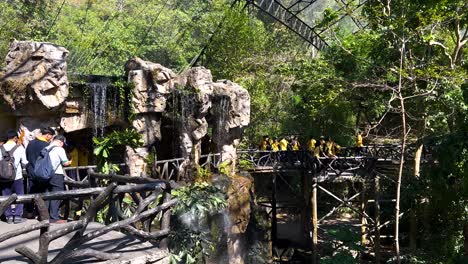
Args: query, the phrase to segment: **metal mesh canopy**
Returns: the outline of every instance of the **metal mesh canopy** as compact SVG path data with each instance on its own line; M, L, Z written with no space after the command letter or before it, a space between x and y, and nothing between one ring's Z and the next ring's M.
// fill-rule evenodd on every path
M320 50L327 46L324 36L327 30L332 26L337 25L352 31L356 31L366 27L360 15L363 6L367 0L250 0L249 3L266 13L297 34L316 48Z

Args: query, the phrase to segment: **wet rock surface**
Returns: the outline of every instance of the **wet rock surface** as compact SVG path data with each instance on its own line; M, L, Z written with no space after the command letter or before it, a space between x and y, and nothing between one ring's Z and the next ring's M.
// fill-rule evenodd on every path
M239 85L229 81L222 81L214 82L210 70L203 67L195 67L187 70L178 75L171 70L159 64L142 60L138 58L133 58L125 65L128 73L128 79L134 86L133 92L132 105L135 110L135 120L132 125L143 136L146 148L163 139L160 130L164 123L155 121L158 113L168 116L169 122L174 134L173 139L177 140L177 149L172 151L172 157L180 157L186 159L180 165L178 178L190 181L192 177L190 167L198 163L201 153L201 145L203 138L208 135L209 127L214 128L211 137L215 147L214 151L222 153L222 161L227 163L234 168L236 156L236 150L244 129L250 123L250 97L247 91Z

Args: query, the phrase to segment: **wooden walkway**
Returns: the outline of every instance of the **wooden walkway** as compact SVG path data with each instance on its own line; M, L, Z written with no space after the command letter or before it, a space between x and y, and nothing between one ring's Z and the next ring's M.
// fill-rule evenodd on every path
M143 242L136 237L115 231L112 231L102 236L94 239L81 246L79 249L90 248L96 250L113 254L119 254L117 259L106 261L100 261L93 258L75 258L72 263L138 263L146 263L141 261L145 260L161 263L169 263L168 251L157 248L151 242ZM0 263L5 264L30 263L28 259L14 251L17 246L26 246L34 250L38 250L39 244L40 231L37 230L32 232L18 236L0 243ZM68 243L75 233L75 232L68 234L53 241L49 246L49 261L53 259L60 251L64 245ZM20 224L8 224L2 221L0 223L0 230L4 233L30 225L38 223L38 220L30 220ZM101 229L105 226L96 222L91 222L86 230L90 232ZM58 224L50 226L50 231L55 231L62 226Z

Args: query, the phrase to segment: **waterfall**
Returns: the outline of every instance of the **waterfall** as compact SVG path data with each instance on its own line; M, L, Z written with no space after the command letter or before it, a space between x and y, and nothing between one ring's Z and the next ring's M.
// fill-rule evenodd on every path
M226 122L228 118L227 114L228 114L229 109L230 105L229 97L225 96L221 96L219 100L218 110L217 112L218 114L216 122L216 143L220 148L222 144L222 143L228 135L229 131L229 129L227 126Z
M181 157L185 157L186 155L190 155L190 153L183 153L187 144L191 144L191 132L190 121L193 117L195 108L195 99L193 94L189 94L185 91L181 91L175 90L173 93L172 107L173 113L172 112L173 118L173 138L177 140L172 140L173 153L178 153Z
M102 82L98 83L92 83L90 84L92 91L92 107L94 116L93 131L93 137L102 137L104 134L104 129L107 124L107 114L106 110L107 100L107 87L108 87L107 83Z

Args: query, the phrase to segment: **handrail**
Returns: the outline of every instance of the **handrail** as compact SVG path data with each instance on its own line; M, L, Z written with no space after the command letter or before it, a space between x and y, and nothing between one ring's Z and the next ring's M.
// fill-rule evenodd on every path
M159 241L160 248L167 244L167 236L170 231L170 208L179 201L171 197L171 189L176 186L167 181L143 177L129 177L124 175L102 174L89 170L85 180L79 182L66 178L67 182L73 182L82 184L88 188L77 188L70 190L36 194L18 195L14 194L7 197L0 197L0 215L12 204L25 203L34 203L38 209L39 215L39 223L30 224L21 228L0 234L0 243L14 237L40 229L39 248L37 252L23 245L19 245L14 249L33 263L46 263L49 255L49 246L52 241L73 232L76 232L70 241L62 247L61 251L54 258L50 263L64 263L77 256L83 256L94 257L101 260L107 260L119 258L121 254L116 254L98 251L89 248L79 249L82 245L113 230L122 230L143 240ZM61 225L56 229L49 231L50 226L48 209L45 204L45 200L55 200L72 201L78 205L77 210L82 211L85 198L90 198L90 203L81 219ZM107 215L104 216L106 225L86 233L88 223L97 217L97 212L106 205L108 205ZM135 206L130 216L126 216L121 209L125 206ZM162 214L158 230L152 231L155 226L153 220L158 214ZM134 200L132 205L123 202L124 196ZM137 222L143 223L142 230L135 227ZM162 192L164 199L160 202L159 197ZM98 181L103 179L109 180L104 182ZM105 186L97 186L102 182ZM88 168L93 166L81 166ZM67 209L64 214L68 215ZM142 193L146 195L136 195Z

